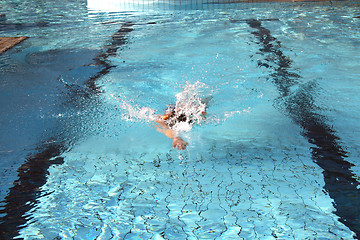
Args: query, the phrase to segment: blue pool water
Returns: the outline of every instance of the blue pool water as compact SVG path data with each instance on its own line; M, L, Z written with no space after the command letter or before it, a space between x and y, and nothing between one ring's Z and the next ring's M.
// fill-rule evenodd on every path
M0 133L1 179L0 231L3 238L38 239L354 239L360 234L359 162L360 118L359 97L360 57L359 4L355 2L204 4L189 2L182 4L151 4L99 5L84 1L56 1L51 4L34 1L5 0L0 7L0 13L6 14L6 19L0 22L0 36L30 36L28 40L0 55L1 111ZM183 96L210 99L206 117L191 126L178 126L179 134L190 145L183 151L172 149L171 140L157 131L152 120L154 115L163 113L167 105L176 103Z

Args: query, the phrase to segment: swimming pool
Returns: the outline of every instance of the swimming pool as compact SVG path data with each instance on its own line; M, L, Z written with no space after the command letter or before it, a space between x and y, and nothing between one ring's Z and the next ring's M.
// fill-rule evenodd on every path
M84 1L59 1L50 6L41 2L7 0L1 8L8 18L0 26L1 36L31 36L28 40L1 55L1 172L1 231L6 238L46 239L353 239L359 231L359 123L359 43L359 4L354 2L310 3L265 3L190 5L178 5L164 9L163 5L150 5L145 8L111 11L96 11ZM202 98L211 97L205 119L180 134L189 144L185 151L172 149L171 140L155 130L150 117L155 113L162 114L168 105L176 102L179 94Z

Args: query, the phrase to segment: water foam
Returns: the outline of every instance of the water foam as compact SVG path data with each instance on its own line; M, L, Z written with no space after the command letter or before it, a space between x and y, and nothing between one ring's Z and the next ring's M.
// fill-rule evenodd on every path
M177 132L189 132L194 124L200 125L204 123L211 124L220 124L224 122L228 119L251 111L251 107L246 107L243 109L233 109L228 111L218 112L209 116L206 112L209 102L212 98L213 92L207 84L198 81L194 83L187 82L183 87L183 90L175 95L176 99L176 104L170 104L169 102L168 109L164 112L168 113L172 112L172 117L164 121L170 128ZM116 106L122 110L121 119L127 121L137 122L141 121L146 122L155 122L159 120L164 113L160 112L153 108L140 106L134 103L134 99L127 99L126 96L122 95L109 94L108 100L112 101L116 100Z
M193 84L187 82L185 86L183 91L177 94L176 94L175 115L174 119L176 120L171 128L177 131L190 131L194 123L200 124L203 120L206 112L206 107L208 100L204 98L204 90L208 89L207 85L198 81ZM184 121L176 121L181 118L186 120Z
M135 105L131 104L131 101L127 100L125 96L120 95L118 96L113 95L115 94L110 94L108 98L110 100L114 100L116 101L116 105L120 107L124 111L121 116L121 119L128 121L143 121L148 122L153 121L155 120L157 115L154 109L153 109L149 107L139 107L139 106L135 104Z
M173 106L174 116L171 120L165 121L172 129L178 132L190 131L194 123L199 124L203 121L207 103L209 99L204 98L204 90L208 89L207 85L198 81L192 84L187 82L183 88L183 91L175 95L176 97L176 103L170 106ZM117 102L115 104L122 110L121 119L128 121L137 121L152 122L158 120L163 113L159 113L154 109L150 107L143 107L133 103L133 100L129 99L122 95L117 95L110 93L108 96L108 100ZM184 120L179 121L180 118Z

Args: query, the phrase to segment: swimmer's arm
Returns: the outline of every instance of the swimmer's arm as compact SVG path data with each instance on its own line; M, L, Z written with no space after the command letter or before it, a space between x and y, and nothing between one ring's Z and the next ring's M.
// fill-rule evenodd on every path
M176 136L175 132L171 129L167 128L164 124L160 124L159 122L159 125L155 125L157 131L164 134L166 136L171 139L175 138Z
M182 138L178 137L175 131L167 127L168 126L161 121L157 121L155 122L159 124L154 124L156 128L157 131L164 134L164 135L173 140L173 144L172 142L173 148L177 148L180 150L185 150L185 149L188 144L188 143L183 140Z

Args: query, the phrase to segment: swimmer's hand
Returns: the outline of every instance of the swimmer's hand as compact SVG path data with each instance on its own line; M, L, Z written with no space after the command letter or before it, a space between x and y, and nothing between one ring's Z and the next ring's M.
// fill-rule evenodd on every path
M176 148L180 150L185 150L187 145L188 145L188 143L184 141L184 140L179 137L175 137L173 140L173 148Z

